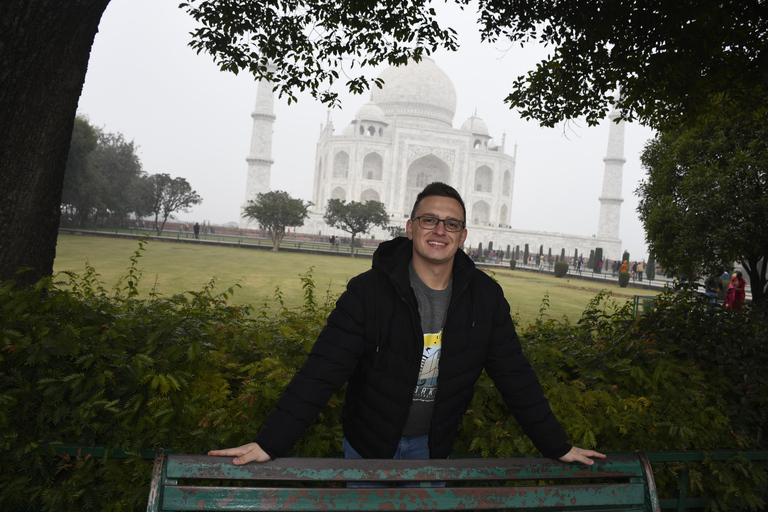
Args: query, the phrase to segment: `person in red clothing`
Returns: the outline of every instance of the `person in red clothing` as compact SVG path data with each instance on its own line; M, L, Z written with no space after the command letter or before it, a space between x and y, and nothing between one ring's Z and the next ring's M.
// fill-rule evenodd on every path
M727 309L736 309L741 310L745 299L745 292L746 282L741 271L737 271L733 276L727 291L724 306Z

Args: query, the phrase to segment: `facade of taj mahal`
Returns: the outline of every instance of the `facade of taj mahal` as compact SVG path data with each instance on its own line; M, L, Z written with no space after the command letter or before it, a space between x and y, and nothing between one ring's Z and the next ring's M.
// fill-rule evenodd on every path
M442 181L457 189L466 204L468 236L464 248L493 243L494 250L520 247L521 255L526 243L533 255L543 246L544 254L560 255L563 249L569 258L576 252L587 257L596 247L602 247L604 258L620 259L622 246L619 234L623 164L624 122L610 124L599 217L596 237L522 230L514 226L511 216L515 178L516 146L508 154L505 134L497 145L483 120L474 114L457 129L453 127L457 98L452 80L428 57L419 62L385 69L381 74L385 86L371 90L370 101L359 109L350 123L337 134L330 117L321 130L316 150L312 207L309 220L295 231L318 234L340 234L323 221L324 208L330 198L357 202L376 200L382 202L390 217L390 226L405 226L417 194L430 182ZM270 83L261 82L258 87L256 105L252 117L254 121L244 205L260 193L269 191L274 110L274 98ZM372 233L378 239L389 239L388 231L376 228ZM253 220L241 217L241 228L257 227Z

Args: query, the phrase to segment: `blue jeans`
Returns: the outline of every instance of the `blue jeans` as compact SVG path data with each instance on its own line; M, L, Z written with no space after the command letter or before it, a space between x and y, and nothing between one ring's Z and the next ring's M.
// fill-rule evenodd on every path
M423 435L419 436L403 436L400 441L393 459L429 459L428 435ZM364 458L344 438L343 443L343 449L345 458L356 459ZM348 482L346 487L369 488L379 488L390 487L390 484L382 483ZM394 485L397 487L420 487L423 485L419 482L402 482ZM426 482L426 487L445 487L445 482L433 482L431 484Z

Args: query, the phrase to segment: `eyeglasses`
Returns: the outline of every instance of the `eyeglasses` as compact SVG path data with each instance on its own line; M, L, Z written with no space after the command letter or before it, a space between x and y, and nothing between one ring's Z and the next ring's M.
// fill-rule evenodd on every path
M446 231L451 232L458 232L464 229L465 222L455 219L441 219L431 216L418 216L411 219L414 221L418 221L419 225L422 229L431 230L436 229L440 222L443 222Z

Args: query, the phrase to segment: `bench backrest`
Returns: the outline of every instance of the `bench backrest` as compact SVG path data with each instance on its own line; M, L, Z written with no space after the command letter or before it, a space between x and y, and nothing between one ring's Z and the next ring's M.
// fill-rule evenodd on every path
M406 511L427 510L480 510L549 508L570 509L659 511L658 498L650 466L642 453L613 455L590 466L563 463L541 458L519 459L380 460L362 459L284 458L260 464L232 465L231 458L170 454L158 449L147 512L170 510L304 511L327 510L351 511L394 510ZM422 487L348 488L347 481L371 484L421 482ZM447 482L447 487L425 487L424 482Z

